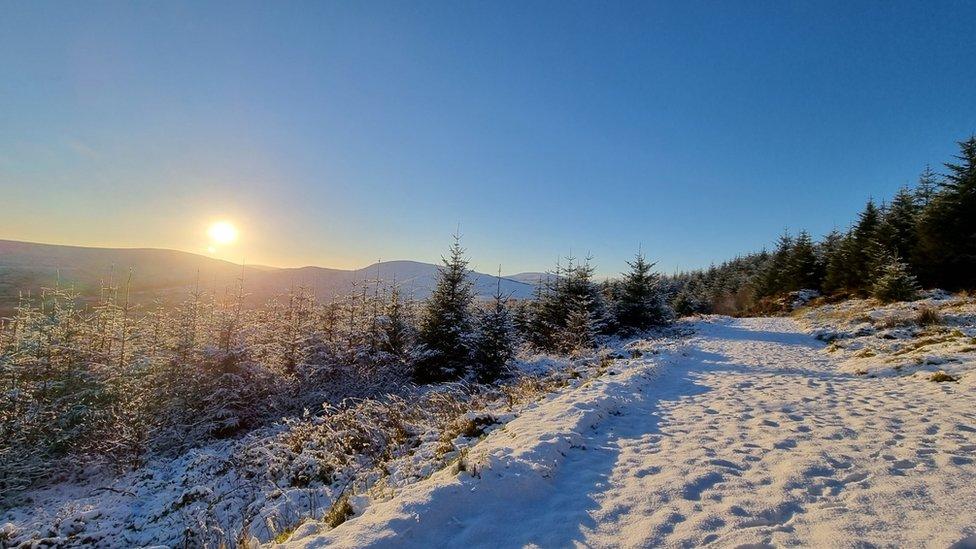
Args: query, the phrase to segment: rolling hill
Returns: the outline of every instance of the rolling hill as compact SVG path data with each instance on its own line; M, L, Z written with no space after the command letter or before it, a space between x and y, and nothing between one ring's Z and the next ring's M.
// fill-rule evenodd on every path
M376 263L360 269L348 270L311 266L295 268L281 268L265 266L246 266L183 251L147 248L102 248L56 245L0 240L0 312L9 311L17 302L19 295L59 284L63 287L71 287L83 298L95 298L103 285L125 283L131 272L130 293L136 301L146 301L156 296L166 300L177 299L196 286L219 293L233 291L243 272L250 303L257 304L297 286L308 286L319 296L325 299L351 291L361 281L379 279L383 284L398 283L403 292L420 299L429 295L436 281L438 265L405 260ZM525 280L501 277L502 293L518 298L532 297L533 284ZM498 277L472 271L470 275L478 297L488 297L495 292Z

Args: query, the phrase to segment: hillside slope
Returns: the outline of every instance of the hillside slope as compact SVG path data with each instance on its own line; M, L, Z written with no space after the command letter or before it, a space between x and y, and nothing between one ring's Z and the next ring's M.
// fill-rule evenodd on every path
M59 281L64 286L71 286L84 297L94 298L103 284L124 282L132 272L131 284L132 296L137 302L156 297L178 299L195 286L221 294L235 289L243 273L250 303L260 303L297 285L308 286L318 296L326 299L349 291L364 280L380 279L385 283L397 282L405 293L420 298L427 297L434 286L438 270L438 265L412 261L392 261L377 263L360 269L348 270L311 266L296 268L280 268L264 266L242 266L230 262L176 250L150 249L97 248L56 245L0 240L0 313L14 306L21 292L36 292L43 287L52 287ZM502 293L518 298L531 297L533 284L502 277ZM472 271L471 276L478 296L487 297L495 293L497 277Z

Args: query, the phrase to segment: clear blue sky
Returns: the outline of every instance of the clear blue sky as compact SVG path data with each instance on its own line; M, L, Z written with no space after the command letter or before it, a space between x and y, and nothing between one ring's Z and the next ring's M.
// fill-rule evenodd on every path
M846 224L869 196L887 197L926 166L948 160L957 141L976 131L976 3L908 2L336 2L6 2L0 8L0 237L84 245L152 246L204 251L206 223L227 217L241 228L240 242L217 255L276 265L360 266L380 258L437 260L458 224L476 267L493 271L500 262L506 272L546 269L558 255L593 253L602 273L618 273L639 245L665 270L701 266L770 244L783 229L807 228L816 235Z

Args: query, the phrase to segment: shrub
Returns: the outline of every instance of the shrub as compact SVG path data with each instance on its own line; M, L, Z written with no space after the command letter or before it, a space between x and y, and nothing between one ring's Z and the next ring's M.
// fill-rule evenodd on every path
M910 300L916 298L918 291L918 283L914 276L909 273L907 265L895 258L889 258L879 268L879 274L872 288L872 296L885 303Z

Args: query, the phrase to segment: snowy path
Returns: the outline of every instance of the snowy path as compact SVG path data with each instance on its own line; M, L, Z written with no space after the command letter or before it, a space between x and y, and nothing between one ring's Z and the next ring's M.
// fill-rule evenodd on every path
M693 547L711 542L720 547L748 544L842 546L976 546L976 398L971 385L922 382L897 378L872 379L839 373L819 343L800 332L790 319L741 319L698 323L697 334L668 356L630 362L619 373L538 406L477 446L487 461L477 476L443 474L410 488L392 500L369 507L364 514L329 532L297 536L301 545L456 547L586 546L607 547Z

